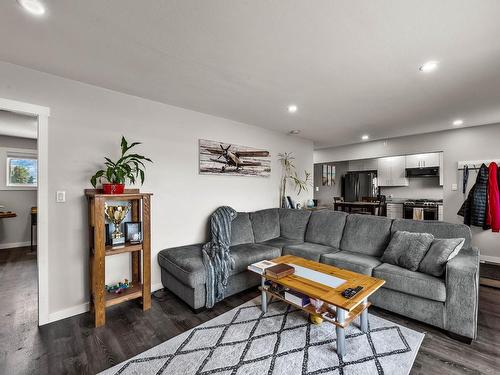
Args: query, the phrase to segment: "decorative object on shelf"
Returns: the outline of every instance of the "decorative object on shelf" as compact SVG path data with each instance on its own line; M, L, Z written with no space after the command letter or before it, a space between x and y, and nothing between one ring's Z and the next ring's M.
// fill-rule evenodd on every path
M310 208L314 208L316 206L314 200L312 199L308 199L307 203L307 207Z
M128 279L124 279L124 282L118 282L117 284L109 286L105 284L105 288L108 293L111 293L120 294L131 287L132 287L132 285L129 281Z
M318 299L310 298L310 302L313 307L314 307L316 312L319 313L323 305L323 301L322 301Z
M121 204L111 205L106 202L104 211L107 218L110 221L114 224L114 230L111 236L111 241L113 246L117 246L125 244L125 237L121 231L120 226L122 222L125 218L131 207L130 202L125 205Z
M245 176L252 176L269 177L271 170L271 163L269 151L248 147L207 140L199 140L199 174L219 174Z
M280 163L282 167L282 174L280 186L280 207L284 208L288 207L286 190L288 182L292 182L297 190L297 195L300 195L302 191L308 191L308 186L311 185L311 173L304 171L305 176L303 180L300 178L296 170L294 163L294 158L291 153L284 152L286 153L279 153L278 155Z
M105 163L106 169L98 170L95 175L90 179L91 183L95 188L97 185L104 177L108 182L102 184L104 194L123 194L125 183L127 180L133 185L138 179L143 185L145 177L145 162L152 162L152 160L144 156L134 153L129 153L130 150L136 146L141 144L141 142L134 142L129 145L126 139L122 135L121 144L121 156L115 163L109 158L105 156Z
M138 244L142 242L141 222L126 222L125 225L125 240L131 243L132 244Z

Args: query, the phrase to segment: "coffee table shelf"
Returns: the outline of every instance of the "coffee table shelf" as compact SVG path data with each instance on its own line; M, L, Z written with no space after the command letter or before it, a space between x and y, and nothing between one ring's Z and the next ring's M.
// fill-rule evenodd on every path
M345 328L365 310L371 306L371 302L367 302L363 304L358 305L355 309L348 313L343 323L342 324L338 322L333 319L326 317L322 314L328 310L324 303L319 312L316 312L316 309L310 304L306 306L302 307L292 302L273 292L266 288L259 287L259 290L263 291L275 298L304 311L309 314L320 317L326 321L340 327Z

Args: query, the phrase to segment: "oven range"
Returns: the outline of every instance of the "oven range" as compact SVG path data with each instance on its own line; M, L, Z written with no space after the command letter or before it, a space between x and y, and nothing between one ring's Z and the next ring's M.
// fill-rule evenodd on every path
M408 200L403 203L403 215L405 219L430 220L439 220L439 206L442 205L442 200L419 199L417 200Z

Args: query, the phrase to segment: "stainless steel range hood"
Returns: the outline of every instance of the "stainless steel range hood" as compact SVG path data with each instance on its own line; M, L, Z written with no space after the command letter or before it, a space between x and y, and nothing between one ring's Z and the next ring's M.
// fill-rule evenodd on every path
M439 167L425 167L423 168L406 168L406 177L410 178L415 177L439 177Z

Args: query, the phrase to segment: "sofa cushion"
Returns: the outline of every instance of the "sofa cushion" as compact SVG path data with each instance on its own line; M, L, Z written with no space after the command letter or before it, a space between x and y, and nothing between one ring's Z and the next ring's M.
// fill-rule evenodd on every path
M433 235L428 233L415 233L404 231L396 231L393 235L391 240L381 259L383 263L388 263L402 267L416 272L420 263L429 249L434 239Z
M279 237L266 241L263 242L259 244L261 244L278 248L281 250L285 246L299 244L304 242L299 240L294 240L281 237Z
M306 243L284 246L282 254L285 255L293 255L307 259L319 262L321 255L327 253L335 252L339 251L338 249L333 247L312 243Z
M236 217L233 220L231 224L231 245L233 246L246 243L254 243L254 238L252 226L249 214L242 212L238 212Z
M437 221L418 221L407 219L395 219L391 230L393 233L399 230L402 231L426 233L430 233L436 238L444 239L447 238L464 238L465 240L463 247L467 249L471 246L471 231L469 227L463 224L456 224Z
M337 248L339 248L348 214L344 212L325 209L326 210L313 211L310 217L305 236L305 242L316 243L327 246L331 246Z
M464 242L464 238L460 238L456 239L434 239L433 243L421 262L417 271L438 277L440 277L444 274L446 263L455 257L463 246Z
M286 209L280 209L279 214L280 236L286 238L296 240L304 241L305 234L311 212L308 210Z
M279 257L281 254L281 249L274 247L268 246L261 244L243 244L239 245L230 247L230 253L234 261L234 267L231 271L231 275L237 274L241 272L245 271L250 264L264 260L270 260Z
M195 244L171 248L160 251L158 255L158 261L161 267L166 270L180 281L185 284L191 287L194 287L205 284L206 275L202 257L202 244Z
M254 212L250 213L250 219L252 223L252 226L254 237L255 242L263 242L280 236L279 209L267 209Z
M350 214L347 218L341 242L340 249L360 253L377 257L381 256L386 248L390 240L391 219L385 217L366 215L354 214Z
M381 262L378 258L368 255L347 251L340 251L335 253L325 254L321 256L321 263L323 263L352 271L363 274L371 276L373 269L381 264Z
M390 289L436 301L443 302L446 300L446 287L443 279L417 272L412 271L395 265L384 263L373 270L373 276L385 280L384 288Z

